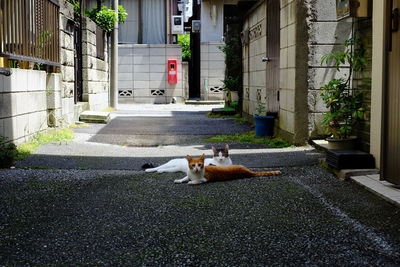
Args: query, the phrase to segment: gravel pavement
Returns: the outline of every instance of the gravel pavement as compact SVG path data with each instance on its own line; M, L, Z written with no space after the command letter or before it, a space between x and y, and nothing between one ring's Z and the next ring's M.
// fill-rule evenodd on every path
M172 182L182 174L150 174L132 171L56 170L0 170L0 247L0 263L6 265L79 265L114 266L118 265L139 266L332 266L400 266L399 210L350 182L341 182L324 170L315 167L290 167L280 168L283 174L279 176L254 178L192 186Z
M249 126L236 124L233 119L208 119L203 114L212 106L156 105L122 105L118 111L112 113L113 120L107 125L92 124L86 128L76 129L76 139L70 142L44 145L27 159L17 162L16 169L0 170L0 266L71 266L80 265L103 266L400 266L400 210L351 182L343 182L318 166L318 162L324 155L309 146L278 149L232 142L230 153L234 163L242 164L255 170L282 170L282 175L212 183L195 186L173 183L173 179L182 178L183 173L146 173L140 169L144 163L161 164L172 158L205 153L211 157L211 144L202 140L211 134L249 131ZM134 142L143 137L150 141L143 146ZM172 136L163 140L161 136Z

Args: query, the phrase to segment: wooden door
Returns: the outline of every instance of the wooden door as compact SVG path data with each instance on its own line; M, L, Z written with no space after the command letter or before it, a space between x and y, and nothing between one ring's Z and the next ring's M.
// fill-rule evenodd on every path
M280 1L272 0L267 0L267 8L266 21L267 25L266 29L267 33L266 42L266 57L264 60L266 63L266 107L267 111L275 113L279 113L279 71L280 63L279 65L280 51Z
M388 19L388 31L389 38L387 62L387 86L385 94L384 110L384 135L383 142L384 146L382 162L382 178L394 184L400 185L400 27L399 23L400 19L400 0L390 0Z

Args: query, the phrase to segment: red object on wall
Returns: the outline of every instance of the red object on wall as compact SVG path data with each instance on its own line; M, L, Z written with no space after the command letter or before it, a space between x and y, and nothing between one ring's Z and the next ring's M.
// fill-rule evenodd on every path
M176 84L178 80L177 76L178 72L177 60L175 59L168 59L168 83L172 84Z

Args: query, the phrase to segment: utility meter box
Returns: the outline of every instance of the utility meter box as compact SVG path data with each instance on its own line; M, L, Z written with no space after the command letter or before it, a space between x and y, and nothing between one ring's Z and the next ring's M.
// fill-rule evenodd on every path
M192 20L192 33L199 33L201 29L201 21L199 20Z
M369 6L369 1L371 0L336 0L336 4L337 20L346 19L344 18L351 17L370 17L371 15L371 9Z
M183 34L184 32L184 27L183 16L177 15L176 16L172 16L172 34Z

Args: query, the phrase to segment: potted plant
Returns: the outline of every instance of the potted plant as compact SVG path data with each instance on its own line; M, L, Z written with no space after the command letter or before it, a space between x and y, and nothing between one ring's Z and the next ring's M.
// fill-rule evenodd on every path
M349 75L347 79L332 79L325 85L321 87L321 96L329 111L324 115L323 124L327 126L330 135L327 139L329 149L353 149L357 138L354 134L355 126L358 121L363 118L365 109L363 106L363 94L351 88L351 79L353 71L361 71L365 68L366 62L364 55L364 50L359 39L348 39L344 44L345 48L343 52L337 52L328 54L322 57L322 63L332 62L339 72L341 64L347 64L350 66L349 71Z
M228 76L222 81L224 85L223 87L225 92L225 106L228 107L229 107L232 102L237 102L239 98L238 95L239 79L239 77L234 77Z
M262 99L258 99L257 103L256 112L253 117L255 119L256 137L265 137L263 136L269 137L273 137L274 131L274 124L275 116L269 116L265 111L265 104L260 100Z

